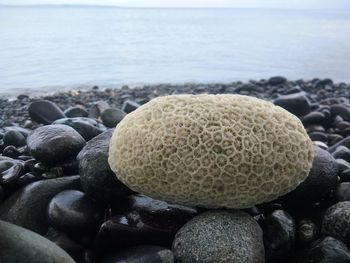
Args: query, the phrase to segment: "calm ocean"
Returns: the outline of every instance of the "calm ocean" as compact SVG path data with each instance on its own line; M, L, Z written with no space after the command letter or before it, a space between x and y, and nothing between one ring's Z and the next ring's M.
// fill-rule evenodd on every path
M343 11L321 10L242 9L137 9L102 7L66 6L8 7L0 6L0 95L53 91L65 88L100 86L105 87L126 84L138 84L200 82L228 82L239 80L267 78L273 75L282 75L292 79L321 77L329 77L338 82L343 81L350 82L350 12Z

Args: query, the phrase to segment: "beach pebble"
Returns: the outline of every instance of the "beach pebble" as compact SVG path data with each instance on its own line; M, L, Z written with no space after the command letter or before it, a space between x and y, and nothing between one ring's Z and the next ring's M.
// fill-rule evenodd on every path
M310 113L310 103L304 92L299 92L301 93L296 93L288 95L283 95L274 100L274 104L283 108L295 115L298 116L302 116L307 114Z
M333 146L334 145L340 141L344 138L342 135L336 134L329 134L328 137L328 144L329 146Z
M176 262L252 262L256 263L261 262L265 262L264 249L262 235L262 231L260 227L251 216L241 211L235 210L228 211L222 210L216 210L203 213L186 223L176 234L172 247Z
M16 159L21 155L20 151L15 147L12 145L8 145L10 146L5 147L2 152L2 155L5 156Z
M101 116L102 112L110 107L108 103L104 101L98 101L93 103L92 103L88 111L88 117L91 118L99 119Z
M288 259L288 258L294 249L295 237L295 224L293 219L286 211L280 210L274 210L271 214L267 215L265 219L261 224L263 232L263 236L265 251L265 258L267 262L281 262Z
M103 124L99 122L94 119L82 117L78 117L74 118L66 118L57 120L52 124L59 124L66 125L71 127L75 130L87 141L91 140L91 139L100 134L106 130L106 128Z
M330 147L329 147L328 151L331 153L332 153L336 150L338 146L344 146L348 148L350 147L350 137L347 137L343 139Z
M295 207L306 206L325 200L327 200L335 189L337 184L338 166L336 161L331 154L324 150L316 146L314 147L315 151L312 167L307 178L294 190L284 196L280 199L282 202Z
M312 141L316 141L327 142L328 140L328 134L321 132L314 131L316 132L311 132L308 134L309 136Z
M45 124L45 125L50 124L56 120L59 119L64 118L66 117L60 108L54 103L50 101L46 100L40 100L38 101L32 102L28 107L28 113L32 120L38 123Z
M46 214L47 206L53 196L64 190L73 189L77 189L80 187L79 176L74 176L70 177L66 177L55 179L42 180L37 182L32 183L18 190L3 202L0 206L0 219L13 223L31 230L40 234L45 234L48 228L48 224Z
M59 193L53 197L48 206L47 214L49 223L54 227L68 233L73 232L88 232L92 231L97 230L97 226L101 223L102 215L102 210L95 201L82 192L75 190L66 190Z
M166 248L157 246L137 246L128 249L105 256L98 261L101 263L158 263L174 263L174 257L172 251Z
M339 173L340 181L341 182L350 182L350 169L346 169L344 170Z
M306 246L317 239L319 235L319 230L317 226L312 220L308 219L303 219L298 223L297 232L297 244L300 246Z
M26 139L24 135L20 132L15 130L11 130L4 133L3 139L4 145L5 147L11 145L15 147L20 147L26 145Z
M110 168L108 162L109 141L113 133L113 129L106 131L89 141L85 147L81 151L77 157L79 164L79 168L82 187L86 193L101 200L107 201L110 200L114 200L120 196L129 194L132 192L125 185L120 182Z
M43 178L43 177L37 174L30 172L24 174L18 178L17 183L20 186L24 186L30 183L44 179Z
M107 126L107 127L114 128L126 115L126 113L119 109L114 108L110 108L103 111L101 117L103 124Z
M0 242L0 262L8 263L15 262L38 263L73 263L75 262L65 251L49 240L33 232L13 224L0 220L0 231L1 235Z
M274 86L277 85L283 84L287 82L287 79L284 77L280 76L277 76L269 78L269 81L268 79L267 84Z
M140 107L140 104L134 101L128 100L126 100L123 104L121 110L126 113L129 113L135 110L139 107Z
M333 116L338 115L345 121L350 121L350 108L343 104L333 104L330 109Z
M83 137L77 132L72 128L66 125L50 125L41 127L36 129L32 134L28 136L27 140L27 144L29 149L32 156L39 161L51 166L56 164L63 163L70 160L74 159L76 156L85 145L86 143Z
M344 202L339 202L331 206L326 212L323 219L322 224L322 234L332 236L344 242L348 245L350 245L350 201L342 201Z
M84 106L72 106L74 107L70 107L64 111L65 116L70 117L68 118L81 117L88 117L88 113Z
M51 227L50 227L48 231L44 237L48 239L54 243L65 251L77 262L82 262L86 263L83 261L84 253L84 247L73 240L65 233Z
M315 111L313 111L306 115L301 118L301 122L302 121L304 125L312 125L310 124L317 125L322 125L325 118L325 117L324 113Z
M0 175L0 184L6 186L11 186L15 184L16 184L17 179L22 175L24 171L24 167L22 162L17 162L13 161L11 166L6 170L1 172Z
M339 184L338 184L337 188L335 192L335 199L337 202L346 201L350 201L350 182L344 182Z
M350 152L349 148L348 148L344 146L338 146L332 154L332 156L336 159L343 159L347 161L348 162L350 162Z
M346 263L350 263L350 254L349 250L345 244L339 240L332 237L324 237L315 241L306 249L299 254L294 260L290 261L290 263Z

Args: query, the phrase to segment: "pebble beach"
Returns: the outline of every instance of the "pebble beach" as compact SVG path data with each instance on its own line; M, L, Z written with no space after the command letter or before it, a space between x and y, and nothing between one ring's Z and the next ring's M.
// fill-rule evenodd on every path
M130 263L157 262L287 262L291 263L324 262L350 262L350 83L335 83L332 79L292 80L277 76L268 79L209 84L191 83L181 85L164 84L104 89L95 86L88 90L73 90L46 96L31 97L27 95L20 95L12 99L0 99L0 233L0 262L50 262L107 263L126 262ZM115 127L127 115L156 97L181 94L207 94L235 94L251 96L272 102L299 118L314 146L314 157L308 177L294 190L272 201L241 210L215 209L177 204L155 199L131 190L117 179L108 164L109 143Z

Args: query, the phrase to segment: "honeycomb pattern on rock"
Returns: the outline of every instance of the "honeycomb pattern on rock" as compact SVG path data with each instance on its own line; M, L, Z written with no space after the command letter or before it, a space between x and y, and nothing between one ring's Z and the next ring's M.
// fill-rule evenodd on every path
M313 160L313 145L299 119L285 110L268 102L256 98L239 95L174 95L155 98L128 115L118 124L110 142L109 163L119 180L135 191L154 198L176 203L211 208L244 208L272 200L296 188L307 176Z

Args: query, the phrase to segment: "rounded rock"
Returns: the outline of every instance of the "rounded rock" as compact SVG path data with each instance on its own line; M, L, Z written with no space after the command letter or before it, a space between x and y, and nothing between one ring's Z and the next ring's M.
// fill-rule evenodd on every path
M28 136L27 140L27 144L31 154L34 158L44 163L49 165L53 165L65 162L74 159L76 156L85 145L86 143L83 137L77 132L72 128L66 125L48 125L36 129L33 133Z
M262 237L262 230L252 217L241 211L208 211L194 218L185 224L177 233L174 240L172 248L176 262L253 262L251 263L265 262L264 249Z
M118 125L111 139L109 154L109 163L119 180L134 190L156 199L188 205L201 206L211 208L225 207L230 208L246 208L256 204L272 200L296 188L308 175L313 159L313 148L312 143L298 118L272 103L246 96L225 94L227 95L179 95L159 97L147 103L125 117Z
M119 109L111 108L110 108L103 111L101 117L102 121L107 127L114 128L126 115L126 113Z
M335 204L328 209L325 214L322 223L322 233L336 238L344 242L348 245L350 245L350 201L344 201Z
M96 229L102 218L102 212L100 208L95 201L87 196L82 192L75 190L66 190L57 194L50 202L48 206L48 218L49 222L52 226L57 228L68 233L72 231L76 232L79 231L85 231L85 232Z

